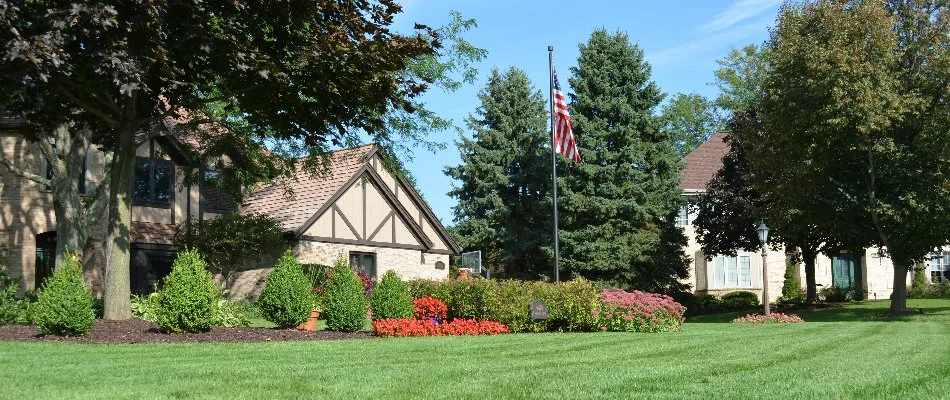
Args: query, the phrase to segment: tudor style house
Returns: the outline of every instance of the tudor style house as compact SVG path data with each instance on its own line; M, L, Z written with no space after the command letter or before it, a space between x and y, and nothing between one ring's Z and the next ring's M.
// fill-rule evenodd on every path
M696 231L693 225L695 210L687 206L680 210L676 223L683 228L689 242L686 252L692 259L690 283L697 293L706 293L718 295L739 290L750 291L762 296L762 257L759 251L739 251L735 257L715 254L704 254L696 238ZM858 288L865 293L869 299L888 299L893 290L893 265L889 258L878 255L878 250L873 248L859 254L846 252L830 255L819 255L816 264L816 281L820 288L830 286L846 287L850 286ZM705 191L706 185L723 165L722 158L730 150L725 140L729 133L718 132L684 158L685 167L682 171L680 187L684 195L692 202ZM770 300L775 301L780 297L786 268L790 258L786 254L785 249L781 248L776 250L770 249L767 253L768 288ZM948 253L933 254L928 268L945 268L950 257ZM805 281L803 265L795 265L801 281Z
M134 172L130 268L132 293L148 293L169 272L177 251L172 242L175 226L190 217L209 219L220 213L245 212L264 213L280 221L293 249L303 263L331 264L339 257L344 257L376 278L389 269L395 270L405 279L420 278L443 279L448 276L449 255L458 253L460 249L422 198L408 181L384 169L376 146L370 145L333 152L327 172L316 177L300 170L291 185L293 196L288 196L283 188L267 186L258 188L239 206L232 203L217 189L200 185L184 187L181 166L188 162L182 143L164 135L138 147L138 161ZM10 276L20 279L26 291L35 290L52 273L56 238L51 192L43 186L11 174L6 168L0 167L0 264ZM14 119L0 117L0 155L22 169L46 176L46 163L38 148L27 141L18 131L22 125ZM269 268L240 272L230 291L237 297L257 296ZM94 187L103 175L103 154L91 147L85 165L81 189ZM84 266L87 283L99 294L102 275L101 266Z

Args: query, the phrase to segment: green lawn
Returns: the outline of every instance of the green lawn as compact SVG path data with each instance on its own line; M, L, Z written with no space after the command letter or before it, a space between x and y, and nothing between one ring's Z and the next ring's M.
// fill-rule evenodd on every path
M910 306L930 308L934 311L909 321L881 321L856 315L870 315L885 303L864 303L847 312L850 308L814 312L829 319L834 311L853 322L813 322L801 324L756 326L714 323L687 323L683 332L664 334L595 333L589 334L527 334L486 337L454 337L242 344L135 345L87 345L44 343L0 343L0 398L164 398L169 397L234 398L438 398L461 399L508 398L788 398L861 398L950 399L950 324L948 320L950 300L932 300Z

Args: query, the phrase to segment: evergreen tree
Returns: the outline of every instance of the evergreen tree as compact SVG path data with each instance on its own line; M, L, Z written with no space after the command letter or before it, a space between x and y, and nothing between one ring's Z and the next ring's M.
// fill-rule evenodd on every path
M479 93L481 104L474 115L469 116L467 124L473 132L472 139L463 137L457 144L463 161L462 165L446 168L445 173L461 183L448 194L458 199L458 205L454 208L457 236L464 249L482 251L483 264L490 268L493 276L535 279L551 273L551 214L550 191L551 185L550 136L547 124L547 103L541 92L533 88L526 74L517 68L511 68L503 73L493 70L487 84Z
M678 185L681 166L671 135L661 129L661 121L654 111L664 96L650 78L650 67L644 59L642 50L630 43L626 33L609 34L602 29L593 33L588 43L581 45L578 67L572 69L570 105L575 138L584 159L583 163L561 169L560 180L562 214L561 253L562 269L591 279L637 288L671 287L681 277L687 277L687 260L681 247L669 243L685 243L682 230L666 231L673 221L669 218L684 201ZM672 260L676 262L656 262L656 260Z

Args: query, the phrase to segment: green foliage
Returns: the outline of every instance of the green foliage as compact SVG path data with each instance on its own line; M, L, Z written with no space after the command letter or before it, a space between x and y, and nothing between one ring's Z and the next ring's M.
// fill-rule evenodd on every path
M782 290L782 295L778 300L779 303L788 304L801 304L805 302L806 298L805 291L801 289L801 284L794 264L789 264L786 268Z
M15 298L16 294L20 286L20 281L7 276L5 270L0 269L0 325L8 325L17 323L20 319L23 312L23 307L20 301Z
M217 293L211 274L206 270L206 263L197 249L186 249L179 252L172 266L172 270L163 281L162 289L157 297L155 311L155 321L164 331L172 333L192 333L209 331L215 324Z
M332 269L331 266L320 264L300 264L305 275L310 283L312 288L323 288Z
M250 321L247 314L246 306L243 302L230 300L223 297L219 297L215 304L214 323L215 326L233 327L246 327L250 325Z
M210 271L221 274L227 281L235 272L245 269L247 263L261 261L264 256L274 254L288 244L283 236L283 230L277 220L264 214L227 213L219 215L209 220L199 222L188 219L177 227L173 242L178 248L194 248L205 256Z
M654 112L664 96L650 77L650 66L644 59L643 51L631 42L625 33L610 34L603 30L596 30L587 43L581 44L577 67L571 69L573 76L569 80L574 92L570 98L574 134L584 161L580 164L571 164L559 156L561 176L559 203L562 207L561 266L567 273L622 287L638 287L648 280L652 286L669 286L688 276L688 260L679 246L663 246L671 234L683 236L681 230L667 230L667 224L674 224L670 217L684 203L679 186L681 165L673 137L662 129L661 119ZM651 274L650 279L637 279L645 270ZM668 261L654 265L657 257ZM657 251L673 252L661 257ZM672 242L681 244L685 239L680 238Z
M53 273L52 277L46 280L38 295L37 303L31 308L32 318L40 333L64 336L83 336L87 335L95 320L92 294L85 286L83 281L82 270L79 264L78 255L71 253L66 256L65 264Z
M146 321L153 322L157 322L157 316L159 292L154 292L146 296L142 296L133 294L131 300L132 313L133 317Z
M746 291L737 291L724 294L719 298L723 306L727 307L740 308L751 307L759 305L759 301L758 296L754 293Z
M926 265L922 263L916 265L913 267L912 276L911 287L908 293L908 297L927 297L929 294L931 284L926 273Z
M445 169L445 174L461 183L448 193L458 199L458 206L454 208L456 225L453 230L462 248L482 250L483 265L491 267L492 276L534 279L551 274L551 200L550 155L547 113L547 104L543 95L533 87L525 72L513 67L503 73L494 68L486 85L478 94L480 104L475 113L468 117L467 124L472 133L472 139L462 136L457 143L463 164Z
M498 281L478 279L440 281L418 280L409 281L407 285L413 298L431 296L445 302L448 307L448 318L471 318L501 322L514 332L573 331L591 331L596 329L596 319L593 312L599 307L600 290L596 285L581 278L556 284L546 282L511 280ZM532 321L530 315L530 302L536 299L545 302L548 307L549 319L545 321Z
M278 261L268 277L258 301L258 305L264 318L282 328L294 328L309 318L310 314L314 307L314 297L312 293L312 286L292 252L288 249Z
M356 273L348 264L346 260L341 257L334 266L332 273L327 282L326 289L324 312L328 330L347 332L354 332L363 328L367 320L367 301L364 295L363 285Z
M857 289L851 286L842 287L836 286L829 286L821 289L818 294L820 299L823 301L831 303L836 303L856 300Z
M754 44L750 44L740 49L731 48L729 55L722 59L717 60L719 67L714 73L716 78L715 85L721 90L715 101L715 105L731 113L744 112L759 103L762 95L762 86L768 66L769 50L768 46L758 46Z
M770 56L763 88L764 97L742 138L756 142L748 156L756 171L771 179L760 183L760 188L802 210L812 210L802 218L853 248L880 247L895 264L893 312L905 311L906 271L934 248L944 245L950 233L950 213L942 212L950 207L950 186L945 183L950 169L945 150L950 147L950 102L945 101L950 73L950 19L946 2L817 1L783 6L769 42Z
M663 128L672 138L677 152L681 158L685 156L708 139L715 133L725 128L725 120L713 102L697 93L684 94L680 92L661 107L661 119Z
M411 297L405 284L393 270L388 270L382 277L380 282L373 291L371 297L372 320L387 319L412 318L414 311Z
M721 300L717 296L710 294L706 293L702 293L696 295L695 301L698 306L702 308L707 308L718 307L722 305Z

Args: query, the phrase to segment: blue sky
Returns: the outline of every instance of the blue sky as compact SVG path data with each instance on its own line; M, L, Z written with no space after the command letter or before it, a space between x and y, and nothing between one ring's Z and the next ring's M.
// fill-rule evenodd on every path
M724 57L731 48L766 41L781 0L686 1L615 1L461 0L402 0L404 11L396 20L396 30L408 31L416 21L436 28L448 22L450 10L458 10L464 17L477 19L478 26L464 36L475 45L488 50L488 57L477 66L479 70L478 82L451 93L431 92L424 98L431 109L453 120L464 129L464 119L478 107L476 93L483 86L492 67L503 69L514 66L525 70L537 89L547 94L548 76L547 45L553 45L555 66L559 71L562 87L567 86L568 68L576 65L579 43L585 42L593 30L603 28L611 32L623 31L643 50L652 67L652 78L666 95L695 92L713 98L718 90L712 85L717 59ZM442 173L445 166L461 163L455 143L457 132L445 132L432 139L448 144L447 148L434 154L424 151L417 152L407 166L418 182L418 188L445 225L453 225L452 208L457 202L446 194L455 182Z

